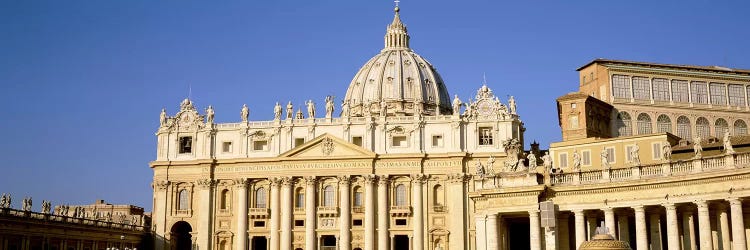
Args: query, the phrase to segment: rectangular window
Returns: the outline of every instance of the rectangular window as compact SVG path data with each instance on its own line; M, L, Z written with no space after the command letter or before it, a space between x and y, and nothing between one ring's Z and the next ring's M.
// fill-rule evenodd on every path
M305 225L304 220L295 220L294 223L295 227L303 227Z
M493 132L491 127L480 127L479 130L479 145L493 145Z
M612 147L608 148L606 148L607 152L607 159L608 163L614 163L615 161L615 149Z
M254 141L253 144L253 150L258 151L265 151L268 149L268 145L267 141L263 140L265 141Z
M354 200L353 207L362 207L363 199L363 193L361 192L355 192L354 195Z
M253 224L254 227L265 227L265 221L254 221Z
M633 77L632 82L633 80L633 87L634 97L635 99L644 100L649 100L651 99L650 94L650 87L649 78L645 77Z
M222 145L222 152L227 153L231 153L232 151L232 142L223 142Z
M721 83L710 83L711 104L716 105L727 105L726 94L726 85Z
M660 143L652 143L652 159L657 160L661 159L661 152L662 144Z
M634 146L627 146L626 149L625 153L626 157L626 162L631 162L633 161L631 151L633 150Z
M672 80L672 100L675 102L679 102L688 103L689 99L688 82L683 80Z
M407 140L406 136L393 136L392 139L392 147L406 147L407 145Z
M405 219L396 219L395 222L396 225L399 226L406 226L407 224L407 220Z
M442 147L443 145L443 136L441 135L433 135L432 138L432 146L435 147Z
M563 168L567 167L567 153L560 153L559 156L559 168Z
M305 143L305 138L295 138L294 141L294 147L297 147Z
M670 98L669 93L669 83L667 79L656 78L652 80L653 88L652 86L654 100L661 101L669 101Z
M184 136L179 138L179 153L181 154L192 153L192 137L188 136Z
M301 192L297 193L297 194L295 206L297 208L303 208L305 205L305 199L304 201L305 194Z
M630 80L628 76L622 75L613 75L612 78L612 89L614 97L621 98L631 98L630 85Z
M742 85L732 84L728 86L729 104L732 106L745 106L745 99Z
M590 166L591 164L591 152L587 150L588 151L582 151L582 162L581 164L586 166Z
M362 226L363 224L363 220L359 219L356 219L352 221L352 225L355 226Z
M703 104L708 104L708 95L707 86L705 82L691 82L691 87L690 92L691 90L692 103Z
M352 137L352 143L356 145L361 147L363 145L363 141L361 136L356 136Z

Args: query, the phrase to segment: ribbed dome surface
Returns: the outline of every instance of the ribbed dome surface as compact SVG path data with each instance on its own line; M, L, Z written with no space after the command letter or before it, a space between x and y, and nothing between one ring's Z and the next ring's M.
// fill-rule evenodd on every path
M424 115L450 114L452 109L448 92L439 74L430 63L409 48L409 37L405 26L400 20L397 7L393 22L389 25L385 38L385 48L366 63L356 74L350 84L344 100L350 107L351 116L362 116L366 114L380 114L382 106L387 105L387 115L413 115L417 112Z

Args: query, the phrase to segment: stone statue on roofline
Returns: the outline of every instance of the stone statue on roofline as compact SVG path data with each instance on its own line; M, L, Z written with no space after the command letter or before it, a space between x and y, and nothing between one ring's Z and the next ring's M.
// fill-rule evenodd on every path
M641 164L640 159L639 147L636 143L631 150L630 152L632 163L637 166L638 166Z
M243 122L247 122L249 117L249 110L246 104L243 104L243 107L241 109L241 121Z
M214 118L215 114L214 110L211 105L209 105L206 110L206 115L207 119L206 123L209 124L213 124L214 122Z
M287 117L287 119L291 119L295 116L294 115L293 105L291 101L290 100L286 106Z
M325 100L326 106L326 118L331 118L333 114L335 108L334 101L334 97L329 95L330 96L326 96Z
M731 143L731 139L729 131L725 131L723 138L723 144L724 150L726 154L734 154L735 152Z
M308 100L306 103L307 110L308 114L308 118L314 118L315 116L315 105L313 101L312 100Z
M537 159L536 155L532 152L529 152L528 156L527 154L527 159L529 163L529 168L533 168L536 169L537 165Z
M479 178L485 178L485 172L483 167L481 161L477 159L475 162L476 174L476 176L479 176Z
M572 167L573 171L580 171L581 169L581 157L577 150L575 150L572 155L573 161L573 165Z
M274 120L280 120L282 115L282 108L278 101L275 105L274 108Z
M609 162L609 153L605 147L601 152L600 155L601 164L604 170L605 169L611 169L611 166Z
M703 149L701 143L701 138L699 137L695 137L693 143L693 148L695 156L695 158L701 158Z
M543 162L543 165L545 169L545 171L551 171L553 167L553 162L552 158L549 154L549 152L545 152L545 153L541 158Z
M455 116L459 115L461 110L462 103L460 99L459 100L458 95L454 95L453 104L452 102L453 113L451 113Z
M516 102L513 96L510 96L508 100L508 103L511 115L512 114L516 114Z
M662 146L663 158L663 160L669 161L671 160L672 152L672 148L669 142L664 142Z
M160 113L160 126L166 126L167 120L167 116L165 108L163 108Z

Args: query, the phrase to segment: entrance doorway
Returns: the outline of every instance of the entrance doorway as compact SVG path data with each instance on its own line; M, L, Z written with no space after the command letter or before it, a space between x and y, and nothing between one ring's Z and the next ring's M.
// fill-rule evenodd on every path
M410 245L409 235L395 235L393 240L394 240L393 244L394 248L394 250L409 250L411 246Z
M263 236L253 236L251 240L251 250L266 250L268 249L267 244L267 238Z
M506 219L508 235L508 241L509 249L530 249L530 233L529 217L523 218L510 218Z
M336 242L336 237L332 235L325 235L321 237L321 250L333 250L337 249Z
M172 226L171 231L171 250L192 250L192 245L191 236L190 232L192 232L192 228L189 223L183 221L179 221Z

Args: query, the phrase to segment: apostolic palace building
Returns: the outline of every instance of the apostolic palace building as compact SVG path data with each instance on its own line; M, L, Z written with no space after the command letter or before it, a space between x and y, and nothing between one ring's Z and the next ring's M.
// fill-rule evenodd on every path
M558 97L558 118L563 140L549 145L549 150L540 150L536 143L525 149L524 127L513 96L503 101L494 94L501 86L476 85L476 95L468 97L451 96L436 68L410 48L407 27L400 20L398 6L392 23L386 29L384 48L356 72L342 100L318 98L323 114L316 114L316 101L309 100L302 108L283 102L268 105L267 110L274 113L273 121L251 121L247 105L237 109L238 123L214 123L214 109L210 105L201 110L187 98L172 115L162 110L157 137L157 157L150 165L154 172L152 226L156 249L388 250L393 249L483 250L554 249L571 250L592 237L597 226L637 250L676 249L746 250L750 236L750 141L747 125L750 120L750 71L726 68L645 63L598 59L579 68L579 91Z

